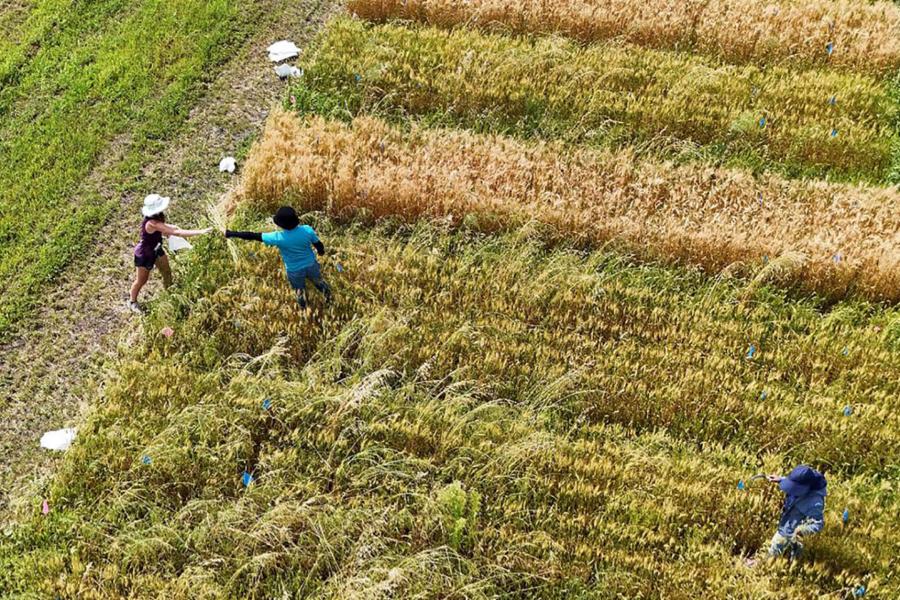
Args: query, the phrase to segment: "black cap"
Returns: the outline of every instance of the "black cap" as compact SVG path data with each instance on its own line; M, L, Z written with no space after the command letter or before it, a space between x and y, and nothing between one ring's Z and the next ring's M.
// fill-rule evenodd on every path
M279 208L273 217L273 220L276 225L286 230L291 230L295 228L299 225L299 219L295 210L292 207L284 206Z

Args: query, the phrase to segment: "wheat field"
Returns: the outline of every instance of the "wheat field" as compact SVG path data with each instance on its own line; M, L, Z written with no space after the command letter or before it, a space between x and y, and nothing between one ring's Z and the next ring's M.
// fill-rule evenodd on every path
M887 75L900 68L900 7L888 1L867 2L859 0L808 0L796 1L780 0L763 4L749 0L725 0L672 2L667 0L472 0L465 2L453 0L350 0L347 7L362 18L378 22L394 19L410 19L442 27L475 26L489 31L539 34L560 33L588 44L617 39L652 48L684 50L710 55L732 63L754 63L816 65Z
M291 199L308 210L323 210L336 217L399 218L410 222L422 218L475 222L487 232L509 228L533 219L556 227L562 237L596 246L609 244L642 257L696 265L714 274L729 266L733 274L755 272L768 260L786 267L778 276L781 283L797 283L832 298L853 292L891 301L900 300L900 196L895 189L785 180L775 176L756 178L745 171L641 162L632 153L571 149L554 143L528 143L503 137L442 130L414 129L407 133L376 118L361 117L348 124L315 118L305 120L284 112L272 115L262 139L248 158L241 195L270 210Z
M534 227L490 237L433 226L350 228L310 216L336 254L325 263L338 303L310 318L297 317L275 252L238 245L236 262L221 240L198 245L185 274L202 285L168 297L156 306L147 331L174 324L172 339L153 334L119 363L101 404L81 430L86 438L71 450L51 489L54 511L31 526L54 537L55 546L21 544L15 562L0 577L28 580L44 594L109 599L128 589L137 597L268 598L288 588L314 598L440 597L568 598L592 594L690 598L715 585L720 596L806 598L865 584L876 593L897 590L890 571L900 537L894 488L869 485L895 457L899 315L848 303L823 320L816 307L760 291L743 310L731 301L742 287L684 271L629 264L613 253L550 249ZM830 481L828 523L803 565L753 570L740 566L770 535L779 500L773 488L738 489L737 482L758 471L775 470L809 452L824 460ZM253 204L239 207L241 223L261 222ZM842 508L853 511L850 525L839 525ZM239 482L244 469L255 477L248 489ZM747 343L758 343L760 355L746 358ZM856 410L849 418L840 414L846 402ZM141 385L147 376L166 385Z
M886 176L898 135L893 126L898 111L886 82L866 75L825 70L796 71L780 67L718 65L688 54L648 50L633 46L599 45L584 48L561 39L524 40L463 30L444 31L430 27L409 29L396 25L370 25L347 18L331 21L314 52L303 62L305 76L292 92L300 109L335 114L372 112L398 118L415 117L448 125L614 146L635 145L674 151L710 152L720 160L742 160L757 167L779 165L794 172L881 180Z

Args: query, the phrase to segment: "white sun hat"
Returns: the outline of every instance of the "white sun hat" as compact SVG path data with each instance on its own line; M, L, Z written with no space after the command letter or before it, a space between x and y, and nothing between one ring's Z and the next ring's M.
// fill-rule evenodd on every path
M146 218L160 213L166 210L170 202L170 198L161 196L157 194L150 194L145 197L144 204L142 208L142 213Z

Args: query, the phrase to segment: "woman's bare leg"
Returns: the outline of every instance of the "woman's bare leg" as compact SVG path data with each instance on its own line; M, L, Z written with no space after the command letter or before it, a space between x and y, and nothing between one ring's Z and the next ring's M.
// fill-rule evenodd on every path
M169 288L172 283L172 274L168 256L164 255L157 258L155 265L159 268L159 270L163 278L163 282L164 288Z
M150 272L149 270L143 267L137 267L135 280L131 288L130 295L130 302L137 302L138 295L143 287L147 282L149 278Z

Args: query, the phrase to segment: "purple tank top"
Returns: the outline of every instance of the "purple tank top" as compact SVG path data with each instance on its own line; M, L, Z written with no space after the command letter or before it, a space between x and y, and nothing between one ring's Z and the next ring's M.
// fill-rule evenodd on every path
M163 237L161 232L147 233L146 226L150 219L144 218L141 224L141 235L139 243L135 246L134 253L135 256L146 257L154 256L156 252L161 246Z

